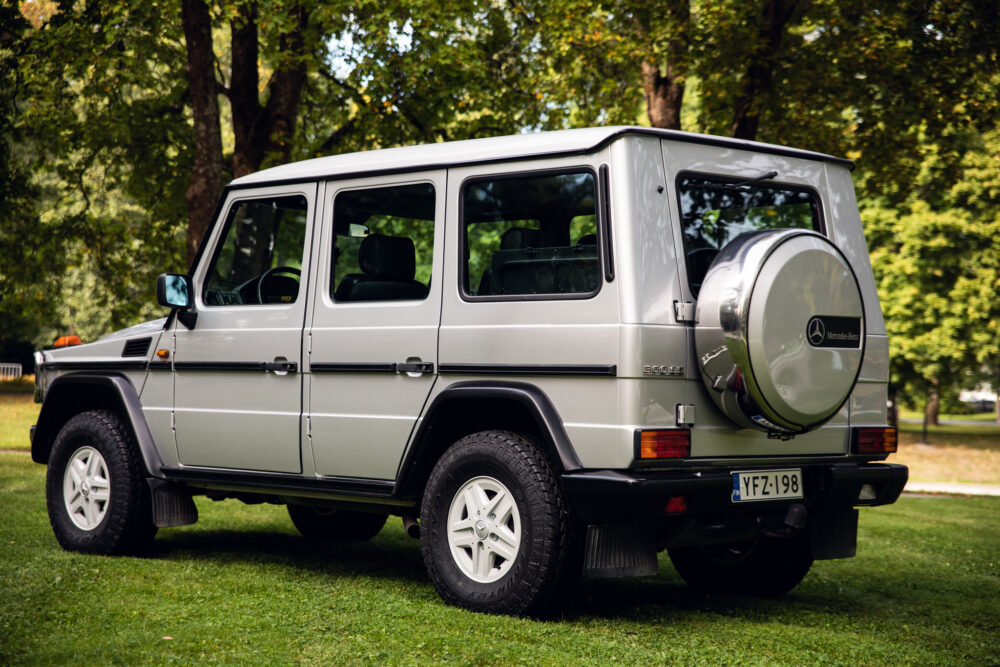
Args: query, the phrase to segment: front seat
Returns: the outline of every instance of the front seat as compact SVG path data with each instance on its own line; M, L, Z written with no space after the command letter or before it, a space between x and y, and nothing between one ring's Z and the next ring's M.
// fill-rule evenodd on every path
M421 282L414 280L415 270L415 249L412 240L407 237L392 237L373 233L363 240L359 249L359 265L363 274L348 274L342 279L335 292L334 299L340 301L369 301L415 299L426 298L428 288Z

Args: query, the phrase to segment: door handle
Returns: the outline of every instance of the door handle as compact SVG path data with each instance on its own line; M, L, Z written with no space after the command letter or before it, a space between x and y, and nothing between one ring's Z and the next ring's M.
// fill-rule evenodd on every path
M281 357L277 357L273 362L264 362L264 370L267 372L273 372L277 375L284 375L290 372L294 373L297 372L297 362L290 362Z
M398 373L434 373L434 364L431 362L405 362L395 364L395 371Z

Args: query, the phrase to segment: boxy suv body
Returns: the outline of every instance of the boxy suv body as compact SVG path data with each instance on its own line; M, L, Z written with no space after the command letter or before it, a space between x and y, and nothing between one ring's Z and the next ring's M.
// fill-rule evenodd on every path
M744 594L780 594L797 585L815 560L855 555L858 506L892 503L906 482L906 467L881 463L895 447L895 431L886 426L888 344L846 160L753 142L639 128L597 128L401 148L322 158L262 171L230 183L189 275L160 275L157 297L171 315L82 346L38 353L37 398L44 401L32 438L32 459L48 465L48 507L55 534L65 548L102 553L127 553L146 547L158 527L190 524L198 518L192 495L285 503L296 526L307 538L370 539L395 514L418 536L431 580L446 601L484 612L533 613L558 602L577 576L637 576L657 572L657 552L665 549L684 578L695 587Z

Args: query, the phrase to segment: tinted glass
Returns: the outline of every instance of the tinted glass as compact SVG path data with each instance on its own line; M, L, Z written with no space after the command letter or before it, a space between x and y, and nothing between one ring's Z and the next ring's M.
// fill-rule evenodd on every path
M594 176L590 171L500 178L473 181L464 186L462 196L462 215L465 234L466 261L463 290L470 296L488 296L592 293L598 289L600 282L597 249L597 220Z
M339 192L334 201L335 248L331 295L337 301L364 301L426 298L431 279L434 241L435 188L429 183Z
M819 200L814 191L773 184L763 181L739 186L738 181L717 177L682 175L678 182L688 277L692 291L696 295L712 260L725 245L743 233L768 229L793 228L820 230Z
M298 195L249 200L236 202L230 210L221 239L208 272L203 297L206 304L227 306L294 302L298 296L306 227L307 205L305 197Z

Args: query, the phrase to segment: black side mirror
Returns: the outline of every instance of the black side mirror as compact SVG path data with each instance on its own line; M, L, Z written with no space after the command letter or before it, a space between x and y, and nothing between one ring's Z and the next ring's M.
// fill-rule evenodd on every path
M156 290L158 305L173 308L189 308L192 304L190 283L186 276L178 274L160 274L157 279Z

